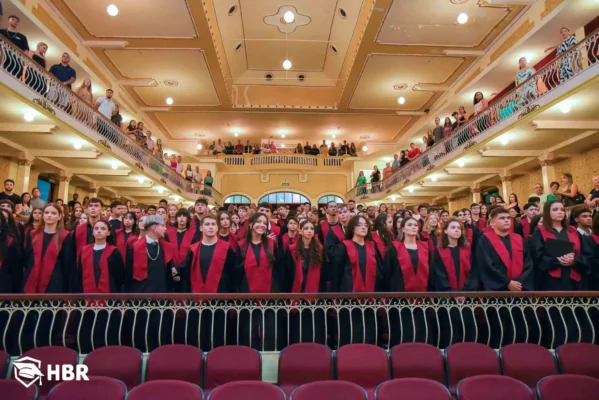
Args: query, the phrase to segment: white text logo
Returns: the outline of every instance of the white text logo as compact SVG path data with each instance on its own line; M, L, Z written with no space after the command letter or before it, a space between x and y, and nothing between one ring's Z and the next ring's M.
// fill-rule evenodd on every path
M58 365L48 364L44 375L41 369L41 361L35 359L30 357L23 357L13 362L15 379L27 388L36 383L40 386L42 385L42 377L49 381L70 381L74 380L79 381L83 380L88 381L89 379L87 376L88 369L86 365L79 364L74 366L69 364L63 365Z

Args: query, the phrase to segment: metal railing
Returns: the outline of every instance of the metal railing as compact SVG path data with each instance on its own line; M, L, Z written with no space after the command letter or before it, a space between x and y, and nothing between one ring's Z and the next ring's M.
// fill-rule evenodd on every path
M8 41L4 37L0 37L0 48L1 52L0 69L30 88L45 100L56 106L71 117L103 137L100 144L109 150L114 145L131 158L131 163L143 169L147 167L161 175L164 185L171 185L180 190L185 191L190 195L198 193L201 189L189 184L182 176L152 153L133 140L114 123L77 95L38 64ZM205 196L214 197L221 194L210 187ZM45 108L44 104L38 104Z
M411 181L418 172L431 170L461 154L460 150L464 151L477 144L477 139L490 129L499 125L516 113L520 113L518 119L541 107L535 101L553 91L599 61L599 31L595 31L579 43L549 63L509 92L495 101L484 110L473 116L463 125L459 127L451 134L429 148L420 155L396 171L389 177L379 182L357 185L347 193L348 198L366 196L370 193L386 192L399 183L401 187Z
M292 165L315 166L321 165L329 167L338 167L342 165L345 159L349 157L337 156L317 156L297 154L265 154L255 155L247 154L245 155L220 155L226 165L235 166L242 166L249 165L253 166L270 165Z
M405 342L425 342L442 349L456 342L479 342L495 348L518 342L535 343L551 349L568 342L582 342L597 343L597 330L599 326L599 292L523 292L515 294L507 292L471 292L467 293L376 293L364 294L196 295L192 294L118 295L7 295L0 297L0 345L11 354L18 355L32 348L48 345L68 346L84 354L103 345L124 345L136 347L143 351L150 351L160 345L175 343L196 345L205 350L227 344L249 345L263 351L279 350L290 344L300 342L319 342L335 348L348 343L371 343L387 348Z

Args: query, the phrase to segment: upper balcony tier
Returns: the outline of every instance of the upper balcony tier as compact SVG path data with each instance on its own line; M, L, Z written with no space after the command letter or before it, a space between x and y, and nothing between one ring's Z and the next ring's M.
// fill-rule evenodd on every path
M79 97L67 87L3 37L0 37L0 83L29 103L42 114L88 141L92 142L104 153L109 153L138 173L164 187L166 191L178 195L193 202L199 196L203 196L215 203L222 204L222 195L214 188L192 183L185 179L156 156L136 143L108 119Z
M348 155L343 156L311 155L284 153L278 153L274 154L259 154L229 155L221 154L213 156L202 156L200 162L210 162L223 164L223 170L227 171L244 170L302 170L306 171L315 170L337 171L341 170L350 172L353 166L353 162L362 160L362 157L352 157Z

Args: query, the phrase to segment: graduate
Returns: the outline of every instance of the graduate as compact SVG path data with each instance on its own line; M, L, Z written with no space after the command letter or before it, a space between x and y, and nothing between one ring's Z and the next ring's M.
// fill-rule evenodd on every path
M239 221L237 235L238 238L243 238L245 237L245 233L247 229L248 219L248 209L247 207L242 205L238 209L237 214L238 212Z
M464 234L464 228L458 219L452 218L443 230L439 245L436 249L432 269L435 291L443 292L450 291L475 291L478 287L478 281L473 270L473 253L471 245L467 240Z
M116 200L110 204L110 216L106 219L111 225L113 233L120 229L121 229L122 221L122 208L123 204L120 201Z
M43 216L38 228L33 232L31 245L25 251L25 264L23 293L27 294L60 293L69 293L69 280L74 268L74 262L71 251L72 241L68 232L64 228L64 215L61 206L49 202L42 210Z
M587 264L590 266L588 284L588 290L596 291L599 290L599 213L597 213L593 220L592 230L592 234L584 238L585 245L589 247L590 251L590 259Z
M489 214L490 228L479 238L475 253L476 265L480 279L481 289L487 291L512 291L533 290L533 263L532 258L521 236L510 232L510 226L512 219L506 209L502 207L494 207Z
M584 245L582 238L576 229L569 225L564 206L560 201L550 200L544 204L543 213L543 221L531 237L531 245L534 250L534 265L538 273L539 281L537 285L538 290L557 291L571 291L584 290L586 286L586 276L590 269L587 263L591 258L591 249ZM573 252L557 257L549 256L546 244L547 239L555 239L573 243Z
M159 206L156 210L156 216L160 216L163 220L166 227L168 227L168 220L169 222L168 212L166 207Z
M220 239L229 243L233 251L237 254L239 250L239 245L237 236L231 232L232 221L231 216L227 211L221 211L217 214L216 218L218 230L218 235Z
M273 218L272 213L272 207L269 203L263 202L258 205L258 213L261 213L267 216L268 221L267 230L267 236L271 239L278 243L281 231L279 226L275 224L276 220L271 219Z
M434 250L438 247L441 237L442 230L439 221L439 216L435 213L431 213L425 219L422 232L420 234L420 241L427 241L431 255L434 255Z
M283 232L286 225L289 212L289 210L283 205L282 205L278 207L277 212L278 215L277 224L280 228L282 233Z
M21 238L22 238L23 249L27 248L31 243L31 235L37 228L42 219L42 209L36 208L31 213L27 222L23 226Z
M7 220L3 213L0 213L0 293L5 294L17 293L21 292L23 274L22 265L22 249L16 236L12 233L8 227Z
M102 218L101 215L103 204L101 200L97 198L91 198L88 203L86 214L88 216L88 220L87 224L79 224L71 234L74 248L76 253L74 260L78 260L82 248L86 245L94 242L93 231L93 226L98 220Z
M335 265L332 260L336 247L345 240L346 228L351 217L347 204L339 204L332 201L327 203L326 214L327 212L327 220L320 223L316 229L317 237L323 245L325 250L325 261L327 265L325 269L329 270L329 285L330 291L336 292L340 291L339 285L341 281L341 277L343 273L342 269L339 270L335 269Z
M178 212L177 207L175 204L171 204L169 205L168 206L168 216L169 220L167 225L170 227L177 227L176 213Z
M465 210L468 210L466 209L460 209L462 210L455 211L453 214L453 218L457 219L464 227L465 231L465 235L469 243L473 243L474 241L474 230L468 223Z
M299 223L296 217L293 216L288 218L285 227L287 231L280 236L280 243L279 245L283 252L288 252L290 245L297 243L301 238L298 228L299 227Z
M137 239L139 234L139 230L135 214L134 212L127 212L124 216L122 220L122 228L118 230L114 231L114 241L124 262L125 262L127 247L133 244Z
M176 212L176 221L177 225L176 227L170 226L167 227L167 231L168 241L176 247L178 255L177 258L180 263L186 258L188 251L192 244L199 242L199 232L190 228L192 217L187 209L182 208Z
M476 203L472 203L470 207L472 224L473 227L480 232L482 232L486 226L486 218L482 217L481 214L481 207L480 205Z
M196 237L197 238L196 242L201 239L201 220L208 212L208 201L204 198L198 198L194 205L194 215L190 224L190 228L195 231L199 233Z
M378 215L375 219L373 229L371 233L372 240L376 244L376 248L379 253L379 256L382 260L386 252L387 247L390 246L393 240L391 232L393 225L393 218L389 214L383 213Z
M530 202L525 204L523 209L524 211L524 217L520 221L522 228L523 239L528 239L532 236L531 228L532 220L539 212L537 204L538 203Z

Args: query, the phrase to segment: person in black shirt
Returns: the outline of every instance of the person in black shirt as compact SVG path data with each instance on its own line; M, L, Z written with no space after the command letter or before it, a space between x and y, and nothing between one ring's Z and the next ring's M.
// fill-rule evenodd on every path
M23 77L26 85L30 86L35 91L43 95L47 92L47 86L46 79L41 71L34 65L26 65ZM46 71L46 62L45 55L48 49L48 45L42 42L37 44L35 52L31 56L33 60L39 65L43 71Z
M21 202L21 198L18 194L14 193L14 188L15 182L11 179L6 179L4 182L4 186L5 190L4 192L0 192L0 200L8 199L9 200L15 204L20 204Z
M249 154L252 153L253 148L249 141L249 139L244 147L244 152L245 154Z
M70 59L70 54L66 52L62 54L61 63L53 65L50 69L49 72L70 89L71 89L72 83L74 83L76 79L76 71L69 65Z
M29 44L26 36L19 32L18 27L20 21L19 17L12 15L8 16L8 25L7 29L0 29L0 35L5 37L17 47L25 53L29 52ZM5 62L3 68L16 77L21 77L23 72L23 63L22 58L11 54L12 53L7 53Z

